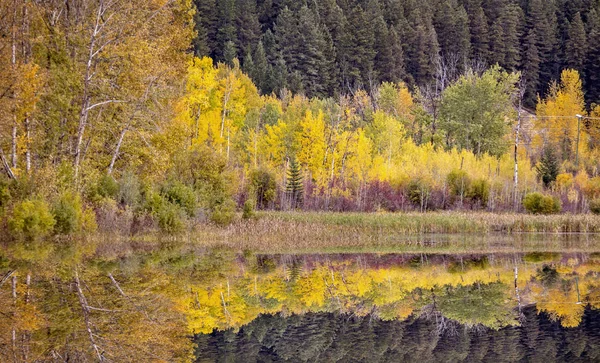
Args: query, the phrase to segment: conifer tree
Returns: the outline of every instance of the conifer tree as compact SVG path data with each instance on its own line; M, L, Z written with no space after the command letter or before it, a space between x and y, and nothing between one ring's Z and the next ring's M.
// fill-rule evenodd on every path
M568 37L565 48L566 52L566 62L569 68L577 70L582 73L586 61L587 49L587 44L585 28L579 12L575 14L574 19L570 22L568 30Z
M216 21L218 25L215 38L216 38L215 47L213 50L213 56L219 61L224 61L228 62L232 59L231 56L233 54L232 49L236 49L238 43L236 25L235 0L218 0L216 6L217 12ZM237 57L237 49L235 53ZM228 44L230 42L233 44Z
M295 157L291 157L287 173L286 193L289 201L290 201L290 207L295 208L301 206L302 204L304 190L303 179L301 168Z
M254 73L252 77L255 83L261 92L266 93L270 93L271 90L268 90L267 81L267 75L269 72L269 65L264 47L262 41L259 41L255 51L253 59L254 61Z
M261 31L257 13L256 4L256 0L236 0L236 18L237 38L238 42L237 45L239 49L244 49L255 48L261 35Z
M586 69L585 73L587 82L586 83L588 89L586 95L588 102L594 102L600 105L600 16L594 8L588 15L589 32L588 39L588 52L586 60Z
M203 56L205 55L215 57L216 41L216 5L215 0L193 0L196 7L196 12L194 16L195 25L195 29L197 33L197 39L194 39L194 51L197 56Z
M543 150L543 153L539 163L536 167L536 170L539 178L543 183L545 187L549 187L556 179L559 173L559 169L560 167L558 159L554 152L554 146L550 144L546 144Z
M489 34L488 21L484 12L481 6L477 6L474 10L470 18L469 28L471 35L472 57L479 60L487 60L489 56Z
M233 67L234 63L234 60L237 59L237 50L234 42L232 41L227 41L224 46L223 53L223 60L228 66Z

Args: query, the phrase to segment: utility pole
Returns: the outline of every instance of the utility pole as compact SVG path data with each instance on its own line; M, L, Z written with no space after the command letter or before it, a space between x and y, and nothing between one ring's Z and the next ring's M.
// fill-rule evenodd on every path
M576 116L578 120L577 127L577 133L576 152L576 165L578 168L579 164L579 151L580 135L581 121L583 117L582 115L578 114Z

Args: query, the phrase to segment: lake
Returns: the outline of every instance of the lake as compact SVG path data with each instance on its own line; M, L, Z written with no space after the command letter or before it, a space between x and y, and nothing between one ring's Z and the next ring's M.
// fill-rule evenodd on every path
M423 236L409 239L399 253L391 249L329 252L307 251L290 254L213 247L188 239L94 239L3 244L0 249L0 362L73 361L139 362L143 361L252 362L334 362L545 361L591 362L600 360L600 248L595 238L576 236L542 236L521 238L519 243L489 236L477 243L474 236ZM449 245L482 245L471 252L449 253Z

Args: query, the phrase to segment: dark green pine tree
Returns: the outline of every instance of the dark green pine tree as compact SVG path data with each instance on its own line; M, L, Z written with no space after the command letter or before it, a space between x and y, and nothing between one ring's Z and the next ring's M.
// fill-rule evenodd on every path
M339 78L339 70L336 64L337 54L333 39L326 26L322 24L320 26L321 37L320 48L324 58L319 67L319 71L322 75L323 87L326 96L334 95L338 92L340 83Z
M461 6L457 6L456 1L450 0L443 0L437 7L434 15L433 22L437 36L441 53L443 57L456 57L460 60L464 60L468 59L470 52L470 42L469 21L465 9Z
M586 97L589 103L593 103L600 104L600 15L594 8L588 15L588 24L589 28L588 43L589 46L588 51L585 71L587 88Z
M554 151L555 146L548 144L546 144L543 150L543 153L539 162L537 166L536 165L536 170L538 177L543 183L545 187L549 187L556 179L559 173L560 164L558 159Z
M373 64L375 53L373 46L374 40L373 27L369 24L367 15L360 5L356 5L349 11L347 24L348 36L351 45L346 48L347 52L346 56L348 69L346 71L344 83L353 88L368 88L373 80Z
M524 51L524 55L522 67L523 77L526 82L526 88L523 102L525 106L533 108L536 104L539 86L539 73L540 61L539 52L536 45L536 36L534 30L530 30L525 40Z
M503 24L500 18L496 18L490 27L489 40L488 64L492 65L494 64L505 65L506 45L504 39L504 31Z
M583 73L588 49L587 48L587 42L585 28L579 12L575 14L574 19L570 22L568 30L568 38L565 45L565 53L566 63L568 67L577 70L581 73Z
M390 72L393 71L394 62L390 40L390 36L389 31L383 17L381 15L373 19L374 31L374 48L376 53L374 60L374 74L376 82L386 81L390 81L391 77Z
M224 63L231 67L234 67L235 60L237 59L237 49L234 42L232 41L228 41L224 44L223 53L223 59Z
M401 40L395 28L391 28L389 32L388 45L391 51L392 63L390 64L390 68L388 72L389 76L389 81L394 82L398 82L403 81L406 77L405 62L403 49Z
M256 0L236 0L236 14L237 42L238 49L255 49L256 46L261 35L261 30L256 7Z
M199 57L206 56L214 57L214 50L216 47L215 41L216 33L216 7L215 0L194 0L194 4L196 8L196 12L194 15L194 27L197 34L194 40L193 40L194 54Z
M326 43L315 13L305 6L300 9L299 16L299 23L303 25L300 38L301 42L302 55L299 59L298 66L298 70L302 77L302 84L307 96L312 97L325 97L325 86L328 82L327 79L328 75L324 66L326 60L323 51L326 46Z
M256 77L256 69L252 54L248 48L248 50L244 57L242 69L245 74L246 74L253 80L254 84L258 86L257 80Z
M287 173L286 192L287 197L290 203L290 208L296 208L301 206L302 204L304 190L303 179L301 168L295 157L291 157Z
M539 75L538 92L544 95L551 81L558 78L560 70L560 66L558 60L559 51L557 38L558 32L556 18L556 5L554 1L534 0L528 1L527 18L527 29L535 34L535 43L539 53Z
M287 7L285 7L280 14L275 25L275 33L280 53L284 60L287 68L287 72L290 76L295 72L299 70L299 65L303 50L300 49L302 41L298 23L297 14L295 14Z
M264 89L262 90L264 94L269 94L273 92L277 93L287 86L287 68L275 36L269 28L264 34L261 41L264 46L268 64L268 69L266 73Z
M471 11L469 26L471 37L471 50L473 59L485 61L489 58L489 33L488 20L482 8L479 3L479 6L475 6Z
M502 35L504 44L504 50L503 63L499 64L504 68L512 71L517 70L521 62L520 41L522 33L522 21L523 13L520 7L515 4L507 5L500 18L503 29Z
M236 21L235 0L219 0L216 7L217 11L217 22L218 26L216 34L216 46L213 52L213 57L218 61L222 61L229 62L233 53L231 44L227 44L230 42L233 43L233 48L237 57L237 46L238 42L237 37ZM226 58L226 52L228 52Z
M439 46L437 40L437 34L435 28L430 24L421 24L416 25L415 32L414 45L408 59L408 65L409 71L414 79L414 82L418 85L423 85L430 81L434 75L435 71L435 61L439 56Z
M270 93L272 90L268 88L267 80L267 76L269 72L269 65L264 47L262 41L259 41L256 47L253 58L254 64L254 74L252 75L252 79L259 89L263 94Z

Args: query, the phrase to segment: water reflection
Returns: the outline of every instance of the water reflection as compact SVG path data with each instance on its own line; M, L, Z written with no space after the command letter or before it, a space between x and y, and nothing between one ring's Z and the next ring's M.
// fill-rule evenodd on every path
M439 340L457 336L458 331L468 331L457 344L475 339L485 332L486 339L496 341L497 334L513 340L508 332L519 331L535 320L545 319L568 332L586 335L587 324L598 323L598 316L592 311L600 306L600 254L580 252L544 252L477 254L402 253L273 255L200 247L195 243L150 241L114 241L44 242L1 246L0 251L0 361L190 361L194 359L194 341L189 337L195 333L199 359L228 355L222 349L235 351L246 345L257 354L266 354L262 360L289 359L302 342L287 342L285 355L277 345L290 334L301 334L315 344L306 347L305 360L318 360L314 354L332 354L331 361L348 348L331 348L332 343L356 346L369 343L370 354L400 354L380 345L380 335L394 337L394 344L419 344L400 339L407 326L424 326L413 338L435 331ZM432 354L442 348L430 344L419 347ZM477 354L488 357L489 350ZM236 342L232 347L221 341ZM344 331L343 343L337 337ZM256 339L252 345L243 339Z

